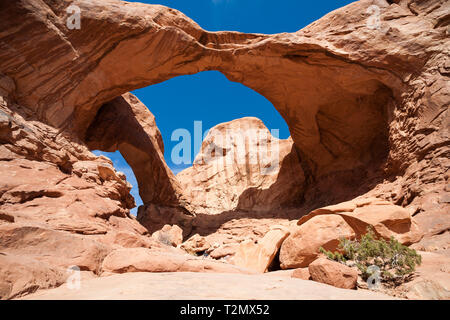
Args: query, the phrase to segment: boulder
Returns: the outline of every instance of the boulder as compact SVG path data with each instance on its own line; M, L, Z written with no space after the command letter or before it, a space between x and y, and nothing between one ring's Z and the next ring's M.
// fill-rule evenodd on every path
M132 232L126 231L120 231L116 232L112 231L111 233L112 239L105 237L105 241L108 245L108 243L113 243L122 247L127 248L131 248L142 247L147 248L158 247L161 245L155 239L148 237L142 236L138 234Z
M157 240L167 245L173 246L176 247L182 243L183 241L183 231L179 226L175 225L171 226L172 225L165 225L162 229L152 234L152 237Z
M307 215L299 219L298 223L299 227L311 219L316 218L316 221L320 220L320 216L334 214L341 216L355 232L358 237L367 232L367 228L371 226L377 235L386 239L393 237L403 244L408 245L417 242L421 239L422 235L409 210L396 205L391 204L390 202L375 198L357 198L347 202L321 208L314 210Z
M232 263L238 266L260 273L267 272L276 255L277 254L282 243L290 233L285 227L274 227L261 239L256 243L250 240L245 241L240 244L232 260Z
M186 241L185 242L181 244L180 248L191 254L197 254L202 253L209 249L212 245L207 241L205 237L200 236L199 234L195 234Z
M264 275L268 276L281 277L285 277L289 278L292 277L292 276L294 269L291 269L287 270L282 270L270 271L263 274Z
M55 287L61 285L66 281L67 275L65 269L53 266L46 263L21 254L22 255L15 255L3 253L0 253L0 299L11 299L35 292L39 289L45 289Z
M309 270L309 268L297 268L292 271L291 277L294 278L298 278L304 280L309 280L311 277Z
M311 219L293 229L292 233L287 238L281 246L280 253L280 265L282 269L297 268L302 268L306 267L318 257L320 246L325 249L334 251L338 247L340 238L355 238L355 232L341 216L329 214L311 218Z
M11 224L0 225L0 252L13 255L20 256L24 255L39 261L55 266L65 268L74 265L78 266L82 270L88 270L98 274L103 259L109 252L110 248L106 245L85 236L74 235L62 232L36 226Z
M355 289L357 284L358 274L357 270L340 263L324 258L319 258L312 263L308 266L308 270L310 274L311 280L318 282L324 283L330 285L340 288L347 289Z
M239 244L228 244L226 245L220 246L214 249L210 252L209 251L209 256L214 259L219 259L227 257L232 256L235 254L239 247Z

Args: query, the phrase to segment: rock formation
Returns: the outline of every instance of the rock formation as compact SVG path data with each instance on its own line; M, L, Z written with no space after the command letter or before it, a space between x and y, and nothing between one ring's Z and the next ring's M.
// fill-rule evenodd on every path
M280 252L281 269L306 267L319 257L319 247L332 251L337 250L340 238L344 237L348 239L358 238L367 232L369 225L378 237L388 240L393 237L403 244L409 245L418 242L422 237L414 219L406 209L393 205L389 202L377 199L363 198L345 202L339 204L317 209L300 218L291 235L283 242Z
M187 198L192 199L190 203L196 213L208 214L221 213L227 211L240 210L255 211L262 210L267 211L294 204L299 203L302 197L304 180L303 172L291 139L280 140L272 136L261 120L254 118L243 118L217 125L211 129L202 144L201 150L194 160L193 166L179 173L177 177Z
M324 233L337 227L347 236L357 235L368 225L373 225L380 236L398 236L401 241L418 249L448 254L450 238L449 168L449 20L450 2L443 0L362 0L332 12L297 32L271 35L205 31L182 13L162 6L109 0L18 0L0 2L0 217L1 297L15 297L42 287L56 286L64 280L64 269L74 264L91 273L114 272L138 263L114 260L115 255L128 257L119 250L138 250L157 252L170 250L149 235L168 224L182 227L184 240L196 235L210 245L205 252L223 259L232 256L243 240L259 241L274 224L288 226L300 218L299 223L281 247L280 259L283 265L295 268L307 265L315 259L316 245L334 244L339 233ZM213 132L202 145L202 151L193 167L175 177L164 162L161 136L150 111L128 91L161 82L176 76L196 73L207 70L219 70L232 81L239 82L258 92L272 102L290 127L291 139L280 141L279 167L269 175L260 176L257 169L268 164L259 160L256 165L216 166L217 162L228 160L241 145L216 142ZM114 169L109 159L92 155L91 150L120 151L136 175L144 205L139 208L137 220L128 213L135 205L125 176ZM267 130L257 119L241 119L217 126L216 132L237 126ZM69 29L66 23L69 4L81 8L81 29ZM311 230L324 235L318 243L304 244L295 239L309 238ZM367 9L373 5L379 6L381 15L375 26ZM26 263L31 279L24 280L23 272L5 272ZM268 135L259 142L270 145L276 139ZM244 158L251 155L254 144L248 142ZM216 157L212 163L207 155L212 152Z
M308 268L312 280L323 283L329 284L336 287L346 289L355 289L357 284L358 274L357 270L355 269L334 261L331 261L325 258L320 258L311 263Z
M250 240L241 242L233 259L232 263L238 266L261 273L267 272L273 262L275 257L279 250L282 243L288 237L289 231L285 228L275 226L265 234L263 238L256 243Z

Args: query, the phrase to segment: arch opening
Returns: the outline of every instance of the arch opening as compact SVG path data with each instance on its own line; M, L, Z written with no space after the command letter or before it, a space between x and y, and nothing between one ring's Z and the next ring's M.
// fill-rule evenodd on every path
M137 180L135 175L130 165L126 161L122 155L119 151L111 152L105 152L98 150L91 151L97 156L105 156L111 160L115 169L125 174L128 183L130 183L132 187L130 193L133 197L135 201L136 207L131 209L130 213L135 216L137 215L137 208L144 204L139 194L139 188Z
M201 145L209 130L220 124L247 117L255 117L261 120L269 130L274 129L278 130L278 138L287 139L290 135L289 129L286 122L269 100L254 90L240 83L230 81L221 73L217 71L204 71L191 75L179 76L163 82L132 91L148 108L154 115L164 143L164 158L169 167L175 175L186 168L191 167L201 148ZM188 155L174 161L172 152L175 146L180 145L181 139L175 134L181 130L189 134L182 137L189 140ZM180 164L180 160L185 160Z
M221 73L209 71L191 75L178 77L162 83L134 91L147 105L130 93L120 96L101 106L86 132L86 142L90 148L110 152L119 150L134 171L143 203L174 207L180 206L196 213L217 213L235 210L269 210L281 206L299 206L305 203L312 207L343 201L367 191L374 182L382 176L382 167L389 153L388 132L388 115L394 104L393 92L378 80L360 81L349 90L336 85L326 89L316 102L316 92L301 97L286 97L289 101L296 98L301 113L292 108L288 110L280 109L293 131L293 140L283 139L281 167L274 177L253 179L255 174L248 163L218 170L210 166L192 166L194 159L204 151L205 137L204 133L218 122L232 127L236 118L254 115L261 117L272 127L274 123L284 127L280 138L287 138L289 131L287 124L271 103L261 95L242 84L228 81ZM173 138L173 132L180 129L188 133L189 154L188 163L174 163L172 150L181 141ZM198 133L194 121L205 120ZM251 126L260 127L260 123L253 122ZM223 147L225 158L229 150ZM311 108L304 107L310 101ZM156 114L157 121L149 109ZM230 107L230 101L237 104ZM213 169L215 177L210 178Z

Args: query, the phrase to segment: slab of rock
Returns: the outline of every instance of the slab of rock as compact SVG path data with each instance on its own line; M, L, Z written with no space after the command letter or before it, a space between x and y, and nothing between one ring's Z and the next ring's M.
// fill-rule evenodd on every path
M269 190L256 187L246 192L236 192L242 200L236 207L232 191L226 191L224 204L235 208L256 208L267 199L279 205L297 191L305 203L319 207L368 192L413 210L414 220L390 205L367 205L329 214L340 215L358 235L370 223L382 237L394 236L406 244L415 242L414 219L425 236L423 244L442 249L449 234L448 169L449 165L448 64L448 0L379 2L381 27L368 27L370 0L362 0L332 12L298 32L269 35L206 31L180 12L165 7L109 0L74 0L48 1L22 0L0 2L0 24L2 49L0 55L0 177L0 213L9 220L1 220L1 226L12 224L37 226L65 234L72 242L77 237L90 237L92 241L110 241L118 224L109 223L112 216L131 221L129 211L134 205L125 176L114 170L110 161L103 157L96 157L88 150L97 146L103 150L120 150L136 171L142 197L146 203L139 211L139 221L153 233L168 223L190 228L189 203L162 158L162 150L155 126L145 106L126 92L157 83L176 76L208 70L216 70L260 93L272 103L289 125L293 144L288 146L287 167L282 162L276 181L290 180L282 175L283 167L289 178L304 182L289 193L276 193L284 188L275 182ZM70 30L62 22L67 15L66 9L71 4L79 6L89 22L89 28ZM39 233L29 233L18 251L32 254L29 243L40 240ZM79 246L65 253L56 243L54 253L80 258ZM50 250L45 243L42 252L37 245L36 256L44 257ZM86 269L96 268L87 257Z
M312 218L294 229L287 239L282 243L280 251L280 265L282 269L297 268L302 268L306 267L318 257L320 247L333 251L338 247L340 238L352 238L356 235L354 231L346 221L340 215L323 215Z
M308 270L311 278L311 280L331 285L339 288L348 289L355 289L357 284L358 274L357 270L340 263L324 258L319 258L312 263L308 266Z
M391 300L396 298L381 293L365 290L348 290L337 288L317 282L304 280L281 276L266 276L271 273L254 275L222 273L194 273L190 272L160 273L137 272L133 273L117 274L84 281L81 290L69 290L65 285L55 289L41 291L23 298L23 299L44 300L50 299L63 300L93 300L104 299L121 300L125 299L136 300L207 300L211 299L222 300L234 300L238 299L249 300L309 300L313 299L326 300Z
M418 252L422 257L422 264L416 267L416 271L412 280L401 285L397 290L400 294L400 295L409 299L430 300L450 300L450 256L428 252Z
M235 254L239 247L239 244L230 244L226 245L220 246L216 248L209 252L209 256L214 259L219 259L227 257L232 256Z
M62 232L35 226L11 224L0 225L0 252L18 256L24 255L51 265L66 268L73 265L77 266L82 270L89 270L98 273L103 260L109 252L110 248L104 244L84 236L74 235Z
M208 272L231 273L250 273L250 271L228 264L206 259L197 258L187 254L163 251L157 251L144 248L132 248L128 249L119 249L112 252L104 259L102 266L102 273L107 275L111 273L140 272Z
M256 243L250 240L242 242L239 246L232 260L232 263L238 266L260 273L267 272L269 267L273 261L283 241L289 236L290 232L284 227L274 227L261 239Z
M39 289L46 289L58 286L65 282L67 277L67 274L63 268L56 267L24 255L15 255L3 253L0 253L0 299L11 299L35 292Z

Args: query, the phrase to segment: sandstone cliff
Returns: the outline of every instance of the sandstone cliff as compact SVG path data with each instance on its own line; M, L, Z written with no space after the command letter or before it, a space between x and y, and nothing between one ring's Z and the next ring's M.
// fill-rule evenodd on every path
M293 206L301 202L303 192L304 176L296 151L291 139L283 140L275 138L258 118L243 118L226 123L220 124L210 129L208 135L203 142L200 152L195 159L193 166L179 173L177 177L185 194L196 213L210 214L236 210L259 211L267 211L277 209L282 206Z
M44 267L54 282L36 277L23 288L1 287L2 296L18 295L37 286L54 286L63 281L57 268L77 263L85 269L100 274L102 259L119 247L160 247L147 235L168 223L181 225L187 238L195 233L235 245L247 238L261 239L277 218L285 225L314 209L359 197L374 197L405 208L410 226L416 223L423 238L412 246L424 250L448 253L450 236L449 173L449 78L450 73L449 2L444 0L359 1L330 13L297 32L272 35L206 31L180 12L161 6L109 0L18 0L0 2L0 226L0 250L10 256L4 265L13 270L23 256L39 275ZM176 178L164 162L161 138L150 111L128 92L178 76L214 69L258 92L272 102L288 124L292 140L280 141L282 158L278 173L269 177L258 176L250 165L245 175L239 166L214 169L209 163L198 163ZM114 170L109 160L89 153L95 149L121 152L135 172L144 204L139 210L139 222L128 214L134 204L124 175ZM66 24L68 5L77 5L82 11L82 28L70 30ZM368 7L378 5L381 14L379 23L371 25ZM296 208L268 211L261 215L261 209L273 209L287 204ZM73 242L73 252L66 252L63 244ZM220 187L227 180L234 188ZM212 144L206 140L202 153ZM43 234L50 241L40 243ZM261 127L260 123L253 121L252 126Z

